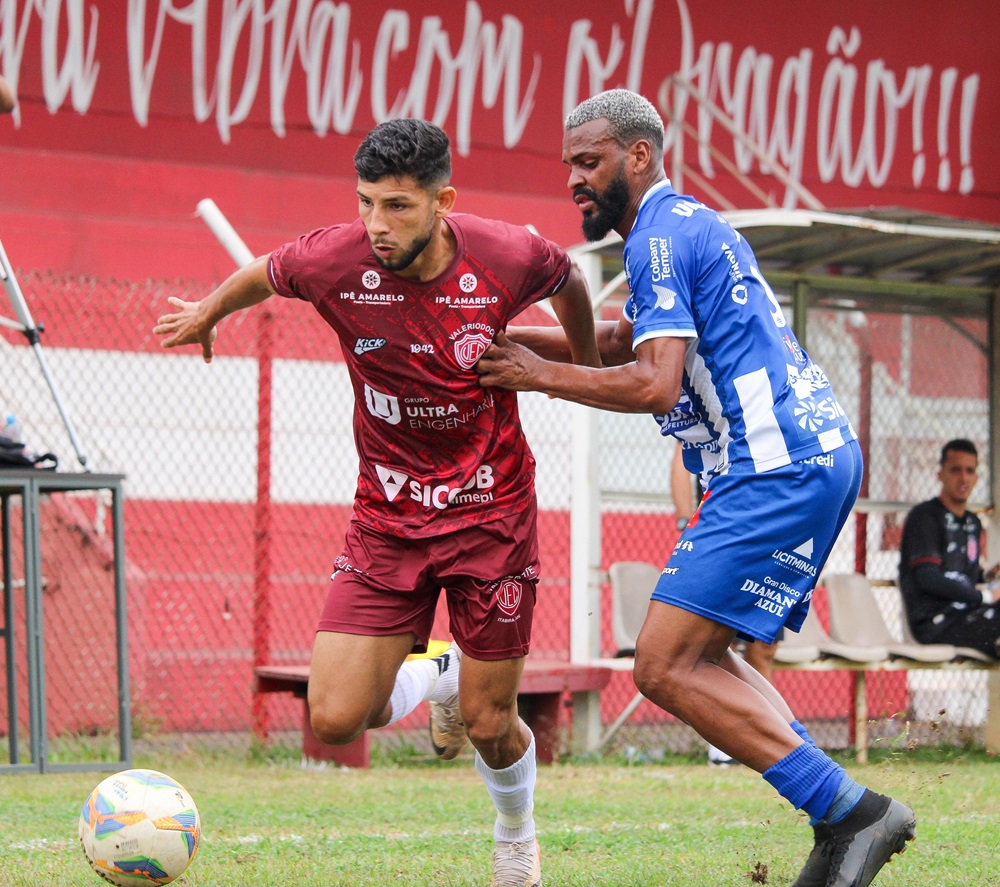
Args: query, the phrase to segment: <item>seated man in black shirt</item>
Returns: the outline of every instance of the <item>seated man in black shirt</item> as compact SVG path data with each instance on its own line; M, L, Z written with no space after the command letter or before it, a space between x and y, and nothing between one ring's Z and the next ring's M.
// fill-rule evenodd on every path
M941 489L939 496L915 506L906 517L902 536L899 581L912 634L920 643L945 643L974 648L994 657L1000 657L1000 607L994 606L998 595L980 584L1000 574L1000 567L994 566L985 574L980 564L981 522L975 514L967 509L967 503L978 478L978 452L970 440L957 439L949 442L942 449L939 474Z

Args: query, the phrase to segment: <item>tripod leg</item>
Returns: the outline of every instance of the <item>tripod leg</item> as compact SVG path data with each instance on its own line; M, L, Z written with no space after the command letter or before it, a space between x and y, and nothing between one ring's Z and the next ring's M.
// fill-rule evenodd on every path
M40 328L35 324L2 244L0 242L0 277L18 322L8 324L23 332L31 345L45 380L81 466L87 471L87 457L83 452L72 422L58 392L40 343Z

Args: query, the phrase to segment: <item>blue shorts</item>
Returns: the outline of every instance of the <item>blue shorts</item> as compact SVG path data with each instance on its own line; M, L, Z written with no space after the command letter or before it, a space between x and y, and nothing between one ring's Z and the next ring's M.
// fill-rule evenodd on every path
M862 477L862 456L857 442L853 441L835 450L760 474L721 475L712 479L697 512L682 533L651 597L732 627L745 639L773 642L784 626L796 632L804 621L815 584L835 542L855 503Z

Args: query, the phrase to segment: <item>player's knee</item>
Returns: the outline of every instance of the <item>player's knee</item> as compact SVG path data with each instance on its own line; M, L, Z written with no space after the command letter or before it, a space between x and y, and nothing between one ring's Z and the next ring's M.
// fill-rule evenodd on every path
M360 737L368 727L367 721L362 713L353 712L338 706L329 704L310 707L310 722L313 733L322 742L333 745L341 745L349 743Z
M679 676L674 670L664 666L662 660L652 660L643 656L637 648L633 672L633 676L637 689L646 697L668 711L673 712L678 706L683 696L683 685Z
M516 707L512 710L486 706L467 713L463 707L463 717L465 721L467 734L474 747L486 757L495 752L516 730L518 721Z

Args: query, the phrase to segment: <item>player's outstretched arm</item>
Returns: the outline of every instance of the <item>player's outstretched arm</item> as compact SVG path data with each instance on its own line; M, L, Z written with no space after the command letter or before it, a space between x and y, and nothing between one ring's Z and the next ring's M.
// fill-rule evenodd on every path
M509 340L531 351L547 360L566 363L572 362L572 354L565 330L560 326L543 327L539 326L512 326L507 327L506 334Z
M500 332L475 366L483 387L499 387L519 391L539 391L552 396L611 411L662 414L672 409L679 399L685 348L685 339L670 337L653 338L642 343L636 353L636 360L622 365L599 368L547 361L532 351L513 342Z
M574 362L567 335L562 327L510 326L506 332L509 340L530 350L546 360L564 363ZM617 366L634 361L636 357L631 350L631 325L624 321L594 321L594 329L599 357L603 366Z
M188 302L172 297L167 300L178 310L174 313L161 315L153 328L154 335L163 336L162 347L169 348L194 344L200 345L205 363L211 362L218 323L230 314L263 302L274 293L267 274L268 255L256 259L234 273L206 298L197 302Z
M16 97L12 88L6 79L0 76L0 113L8 113L12 111L16 105Z

